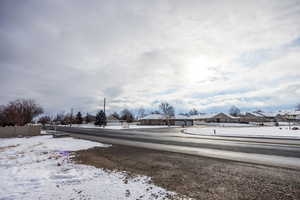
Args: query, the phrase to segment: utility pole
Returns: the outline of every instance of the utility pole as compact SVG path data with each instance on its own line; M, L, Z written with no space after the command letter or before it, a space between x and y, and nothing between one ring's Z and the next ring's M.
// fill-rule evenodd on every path
M104 98L104 114L106 114L106 107L105 109L106 105L106 98Z
M291 130L291 115L289 113L288 117L289 125L289 130Z
M104 114L106 117L106 98L104 98L104 103L103 101L104 105L103 106ZM105 127L106 121L105 119L105 124L104 122L103 127Z

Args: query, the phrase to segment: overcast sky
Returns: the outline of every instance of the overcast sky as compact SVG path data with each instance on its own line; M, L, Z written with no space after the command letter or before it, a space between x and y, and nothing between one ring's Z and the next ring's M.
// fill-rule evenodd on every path
M123 108L135 109L141 107L154 110L160 101L167 101L174 105L178 112L195 108L206 112L227 110L233 104L244 110L261 109L271 110L293 108L300 100L300 0L253 0L249 1L191 0L117 0L91 0L87 1L79 0L0 0L0 105L17 98L33 98L43 106L48 113L68 111L72 108L86 112L94 112L102 107L102 98L107 97L109 111L119 110Z

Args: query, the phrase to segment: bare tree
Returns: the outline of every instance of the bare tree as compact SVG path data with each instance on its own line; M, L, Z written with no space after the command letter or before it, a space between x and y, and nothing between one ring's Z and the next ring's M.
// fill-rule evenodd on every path
M4 126L8 125L7 119L5 115L5 106L1 105L0 106L0 126Z
M162 102L159 106L159 108L164 115L170 117L175 115L175 111L173 106L172 106L167 102Z
M37 104L34 100L30 99L19 99L9 103L4 109L3 113L9 124L14 125L19 125L21 126L31 122L34 118L43 113L43 111L42 107Z
M194 108L190 110L188 114L191 115L198 115L198 111Z
M41 123L44 127L45 124L49 124L51 121L51 117L47 115L40 117L38 121L38 123Z
M120 115L116 112L115 111L112 115L111 113L111 116L119 120L120 119Z
M53 122L55 122L57 124L65 124L64 120L65 116L64 112L61 112L60 114L59 112L53 120Z
M138 119L140 119L144 117L145 117L146 113L145 115L145 109L142 107L138 109L138 114L137 112Z
M238 107L234 106L232 106L229 110L229 114L233 116L238 116L240 113L240 109Z
M175 111L173 106L172 106L167 102L163 102L159 105L159 109L161 110L165 117L167 121L169 127L170 123L170 118L175 115Z
M134 118L133 114L127 109L125 109L121 111L121 120L125 120L128 124L129 123L133 122Z

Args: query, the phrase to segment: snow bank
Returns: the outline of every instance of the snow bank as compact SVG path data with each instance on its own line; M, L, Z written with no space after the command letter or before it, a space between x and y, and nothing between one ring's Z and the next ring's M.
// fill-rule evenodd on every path
M286 126L284 127L243 127L237 128L231 127L216 127L194 128L189 128L184 131L186 133L198 135L212 136L213 135L222 136L226 136L247 137L254 137L279 138L296 139L300 139L300 130L289 130ZM216 134L214 134L214 129L216 132Z
M109 147L105 144L70 138L51 138L51 136L37 136L39 137L6 139L0 139L0 175L1 179L0 190L0 199L7 199L5 200L16 199L39 199L43 200L58 199L103 199L107 200L124 199L157 199L162 199L166 196L168 192L161 188L148 183L150 179L147 177L138 177L134 179L130 179L125 183L125 173L108 172L91 166L81 165L75 164L70 161L71 153L68 151L73 151L95 147Z

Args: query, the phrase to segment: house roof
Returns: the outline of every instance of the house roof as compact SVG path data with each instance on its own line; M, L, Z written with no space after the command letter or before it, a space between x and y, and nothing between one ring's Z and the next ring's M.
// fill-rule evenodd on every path
M151 114L149 115L148 115L140 119L141 120L155 120L162 119L166 119L165 115L159 114ZM179 119L183 120L190 119L190 118L184 115L176 115L170 118L171 119Z
M261 113L253 112L247 112L247 113L255 116L256 117L264 117Z
M107 120L115 121L119 121L117 118L111 115L110 114L107 118Z
M146 116L140 119L143 120L148 120L153 119L151 120L156 119L165 119L165 116L161 114L151 114Z
M287 114L292 115L299 115L300 117L300 111L290 111L288 112L287 113Z
M192 119L190 117L183 115L176 115L172 118L175 119L185 119L183 120L188 119Z
M226 113L222 113L224 114L230 118L235 119L241 118L238 116L234 116Z
M260 114L266 117L275 117L280 113L278 112L259 112Z
M236 117L226 113L221 112L219 113L218 114L213 117L215 117L219 115L223 115L227 117L233 119L237 119L241 117Z
M216 113L212 113L208 114L204 113L206 114L193 115L188 118L193 119L195 120L198 119L208 119L213 117L217 114Z

